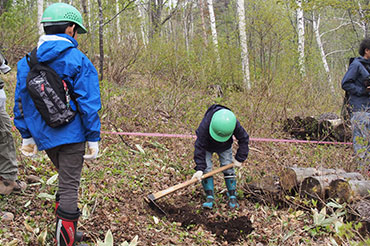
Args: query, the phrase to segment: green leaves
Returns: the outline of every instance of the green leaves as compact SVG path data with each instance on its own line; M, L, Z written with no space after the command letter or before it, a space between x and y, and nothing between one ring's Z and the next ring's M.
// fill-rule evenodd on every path
M97 241L97 245L100 246L113 246L113 236L111 231L109 229L107 233L106 233L104 242L103 242L99 240Z
M106 233L104 242L103 242L99 240L98 239L97 246L114 246L114 242L112 233L109 229L107 233ZM136 235L132 241L130 243L126 241L121 244L120 246L136 246L138 243L138 235Z

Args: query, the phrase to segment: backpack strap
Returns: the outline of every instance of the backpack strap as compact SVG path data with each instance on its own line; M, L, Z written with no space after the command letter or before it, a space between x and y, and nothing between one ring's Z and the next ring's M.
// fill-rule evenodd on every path
M369 73L370 73L370 64L364 62L360 62Z
M26 54L26 58L28 65L30 68L30 69L37 64L38 64L37 53L37 47L36 47L29 53L31 54Z

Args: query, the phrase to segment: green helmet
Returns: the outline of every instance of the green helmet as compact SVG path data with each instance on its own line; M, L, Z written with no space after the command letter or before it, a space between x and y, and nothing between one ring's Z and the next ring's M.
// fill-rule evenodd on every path
M42 23L46 26L62 24L69 22L75 23L78 27L77 32L78 33L82 34L87 32L86 28L83 25L83 19L81 13L74 7L68 4L64 3L55 3L50 5L50 6L46 8L43 14L41 22Z
M236 126L236 118L233 112L227 109L220 109L213 114L210 125L209 130L211 137L215 140L219 142L226 142L232 135Z

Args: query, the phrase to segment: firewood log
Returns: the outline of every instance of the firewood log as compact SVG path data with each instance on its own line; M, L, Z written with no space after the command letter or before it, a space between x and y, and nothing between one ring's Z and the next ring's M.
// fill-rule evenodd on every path
M298 187L298 186L303 180L305 178L309 176L313 176L318 171L314 168L294 167L287 167L281 172L279 176L280 180L280 185L283 190L288 191Z
M337 175L326 175L324 176L311 176L304 179L301 184L300 188L300 192L301 196L312 198L326 199L325 198L325 191L328 190L330 182L339 178L338 177Z
M363 192L362 186L358 185L352 189L351 181L352 182L360 181L363 182L363 176L359 173L336 173L319 176L314 176L305 178L302 182L300 189L300 193L303 195L307 195L310 197L318 197L324 199L327 197L335 198L339 198L343 201L348 201L351 197L353 192L357 193L357 189L359 189ZM359 186L359 188L356 187Z
M288 191L298 187L302 182L305 178L312 176L319 176L333 174L338 174L345 173L345 171L341 169L314 168L310 167L306 168L302 167L287 167L289 168L284 168L284 170L280 173L279 178L280 176L280 185L283 190Z

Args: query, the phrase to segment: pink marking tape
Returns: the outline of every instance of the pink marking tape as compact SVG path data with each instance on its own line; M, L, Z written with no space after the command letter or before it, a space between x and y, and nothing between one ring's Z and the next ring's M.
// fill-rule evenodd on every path
M119 135L135 136L154 137L159 137L180 138L196 138L196 135L182 134L171 134L155 133L151 133L129 132L115 132L101 131L102 134ZM251 142L255 141L256 142L264 142L293 143L298 143L319 144L333 144L348 145L352 145L352 143L350 142L341 142L319 141L298 140L290 139L279 139L259 138L250 138ZM13 126L12 130L14 131L15 127ZM11 120L13 120L13 117L11 117Z
M160 137L181 138L196 138L196 136L194 135L178 134L172 134L152 133L128 132L113 132L101 131L102 134L120 135L135 136L156 137ZM250 138L250 141L263 142L274 142L285 143L283 142L290 143L300 143L321 144L335 144L348 145L352 145L352 143L348 142L339 142L319 141L298 140L291 139L293 140L287 139L279 139L259 138Z

